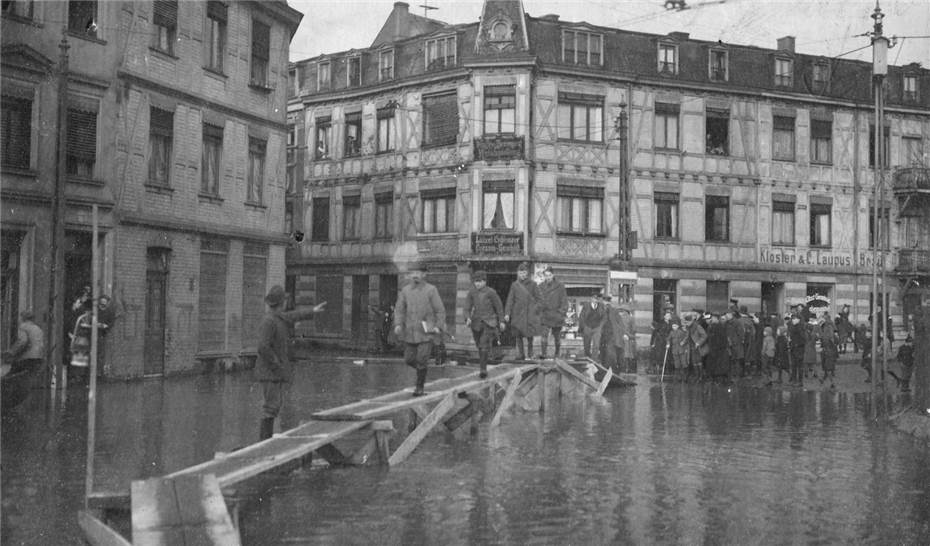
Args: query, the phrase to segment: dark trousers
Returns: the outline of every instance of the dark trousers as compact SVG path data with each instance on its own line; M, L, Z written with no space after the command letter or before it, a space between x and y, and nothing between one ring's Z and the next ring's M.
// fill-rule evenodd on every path
M269 419L275 419L279 414L285 404L288 392L289 383L282 381L261 381L263 397L263 417Z
M482 322L478 329L472 329L473 336L479 353L479 358L481 370L485 372L494 342L497 340L497 329Z
M417 374L416 387L420 389L424 386L428 368L428 362L432 349L432 342L428 341L420 343L404 343L404 363L416 370Z
M523 336L518 330L514 330L514 337L517 350L517 358L522 360L528 358L526 357L531 356L533 343L533 336ZM526 341L526 346L524 351L524 338Z
M554 339L554 347L555 351L553 356L559 356L561 341L561 337L560 337L562 326L554 327L550 327L544 326L543 328L544 332L541 338L541 350L542 356L547 356L548 340L550 332Z
M600 360L600 350L602 330L603 326L599 326L595 328L585 328L583 334L583 348L585 356L589 357L595 360Z

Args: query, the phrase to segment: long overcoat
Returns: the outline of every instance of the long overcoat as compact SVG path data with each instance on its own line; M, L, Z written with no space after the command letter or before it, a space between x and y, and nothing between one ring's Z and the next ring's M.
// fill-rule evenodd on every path
M690 351L689 360L690 364L695 365L702 365L704 357L708 354L709 350L707 343L707 332L696 319L685 327L688 333L688 346Z
M293 377L293 364L290 353L290 333L296 321L312 319L315 313L312 309L285 311L279 309L270 311L264 317L259 327L259 337L256 360L253 374L256 381L280 382L291 382Z
M435 286L425 281L417 283L411 281L403 287L399 294L395 307L394 322L395 326L400 325L402 329L400 336L400 340L406 343L417 344L435 340L435 335L428 334L423 326L424 321L429 328L436 327L445 329L445 308Z
M566 313L568 309L568 301L565 286L556 279L544 282L539 285L540 305L540 319L543 326L551 328L558 328L564 326Z
M532 280L528 278L524 280L517 280L512 283L505 306L504 314L509 317L510 326L520 335L527 337L532 337L539 334L540 326L538 305L539 297L538 285Z
M707 342L709 350L706 360L706 372L709 377L721 376L727 376L730 372L730 354L728 350L728 329L726 324L720 322L709 324L707 335L709 340Z

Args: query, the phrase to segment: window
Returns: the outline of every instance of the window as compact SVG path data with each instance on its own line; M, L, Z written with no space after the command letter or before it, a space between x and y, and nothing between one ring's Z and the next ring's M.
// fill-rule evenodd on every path
M67 166L66 171L68 175L84 178L93 178L96 159L97 119L97 112L80 109L73 107L69 107L68 112L67 142L68 148L66 153L67 159Z
M243 248L243 269L242 298L241 342L243 347L257 347L259 340L260 326L265 314L264 297L266 293L266 286L268 267L268 245L256 243L244 243Z
M222 351L226 344L226 332L227 316L226 295L229 249L228 239L210 238L201 238L200 249L198 308L198 351Z
M296 125L293 123L287 123L287 134L286 147L292 147L297 145L297 140Z
M883 165L887 170L890 157L889 149L890 133L890 128L885 125L883 133L882 145ZM876 134L874 125L870 125L869 140L869 147L868 151L869 155L869 167L874 168L876 167L875 147L875 138Z
M582 31L575 31L567 30L562 33L563 50L562 48L562 60L567 63L594 66L601 66L603 57L603 35Z
M361 58L358 56L347 58L347 87L356 87L361 85Z
M3 14L17 16L22 18L31 19L33 18L34 0L19 0L15 1L9 0L4 0L2 3L2 10Z
M266 152L266 141L261 139L249 137L249 167L247 191L246 202L254 204L262 204L263 190L264 172Z
M903 166L920 166L925 165L924 161L923 142L921 137L906 136L902 137L903 157Z
M226 41L227 15L227 7L222 2L216 1L209 1L207 5L206 36L207 68L215 71L221 73L223 72Z
M795 159L795 118L787 116L774 116L773 121L773 159L792 161Z
M659 149L667 149L678 150L679 119L679 105L662 103L656 102L655 107L656 124L655 133L655 147Z
M772 245L795 245L795 203L787 200L773 200L772 209Z
M32 101L28 99L3 95L1 112L2 116L2 136L0 136L0 146L2 146L2 166L28 169L31 164L31 135Z
M728 58L727 51L723 50L710 50L709 55L709 79L713 81L723 82L728 80Z
M393 231L393 207L394 197L393 192L389 191L375 194L374 198L375 202L375 225L374 234L375 238L391 238Z
M708 108L706 114L706 153L713 155L728 155L729 112L726 110L717 110Z
M311 241L324 242L329 240L329 197L317 197L312 200L312 211Z
M152 107L150 111L150 151L148 175L148 184L165 187L170 187L170 174L173 139L173 112L163 110Z
M679 194L668 192L655 192L654 199L656 222L655 234L656 238L667 239L679 239Z
M708 312L717 313L724 313L728 310L729 304L729 285L728 281L706 281L706 303L705 307Z
M729 241L729 232L728 228L729 218L729 197L721 196L706 195L705 216L705 241L725 242Z
M811 119L811 161L815 163L828 164L832 163L832 121Z
M394 108L384 108L377 111L377 153L393 151L395 148L394 140L395 136L394 123L395 125L395 112Z
M455 231L455 209L456 197L454 188L443 188L441 189L425 190L420 192L422 211L421 233L430 233L451 232Z
M343 196L343 240L355 240L360 238L361 211L360 198L359 194L352 196Z
M331 82L331 66L329 62L322 62L318 64L317 81L318 90L325 90L329 89Z
M345 157L352 157L360 155L361 149L361 133L362 125L360 112L346 114L345 121L345 132L344 153Z
M515 87L510 85L488 86L484 88L484 134L513 134L515 130Z
M389 80L394 78L394 50L384 50L379 53L379 81Z
M513 229L514 211L514 180L495 180L483 182L483 215L482 228L500 230Z
M332 128L331 118L325 117L316 120L316 132L315 143L316 147L315 156L316 160L330 159Z
M427 70L437 69L454 66L456 63L456 36L448 36L426 41L425 52L425 65Z
M423 146L437 146L455 144L458 136L458 121L457 98L456 93L448 93L440 95L423 96L423 123L424 131Z
M890 230L890 211L888 207L881 208L878 212L880 216L878 225L880 226L880 233L876 234L875 211L874 203L870 208L869 213L869 238L868 243L870 250L875 248L876 236L881 236L880 245L883 241L886 248L890 248L887 244L889 240Z
M250 84L267 88L268 80L268 68L270 56L270 27L263 23L253 19L252 24L250 78Z
M830 247L831 243L831 204L811 203L810 208L810 246Z
M603 234L603 188L578 186L558 185L557 190L558 209L557 230L562 233L581 234Z
M201 193L210 196L219 196L219 187L223 137L223 128L208 124L203 124L203 131L202 179L201 189Z
M677 53L678 49L676 45L668 44L658 44L658 72L664 74L677 74Z
M829 65L824 62L815 62L812 66L812 80L815 86L822 87L826 86L829 82Z
M599 97L570 94L559 94L558 119L558 132L560 140L568 140L580 142L603 142L603 98Z
M916 75L904 75L903 80L903 99L907 102L916 102L918 99L918 79Z
M774 82L776 86L791 87L793 83L792 73L793 69L793 64L791 59L777 58L775 60L775 78Z
M152 47L172 55L174 51L174 43L176 39L178 11L178 4L177 0L156 0L153 4L153 23L154 27Z
M73 33L92 37L96 37L97 26L96 22L97 16L97 1L93 0L70 0L68 3L68 30Z

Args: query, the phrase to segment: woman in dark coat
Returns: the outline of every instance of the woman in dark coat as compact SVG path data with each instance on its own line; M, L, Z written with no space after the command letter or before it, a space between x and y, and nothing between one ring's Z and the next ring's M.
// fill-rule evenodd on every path
M721 321L717 315L712 316L709 324L707 333L709 353L706 358L706 375L716 381L728 376L730 372L730 356L728 347L727 325Z

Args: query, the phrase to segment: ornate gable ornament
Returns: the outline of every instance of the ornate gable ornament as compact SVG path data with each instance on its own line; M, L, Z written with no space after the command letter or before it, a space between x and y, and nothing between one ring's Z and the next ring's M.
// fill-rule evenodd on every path
M480 55L494 55L506 53L524 52L528 50L524 11L520 0L485 0L476 41L476 52Z

